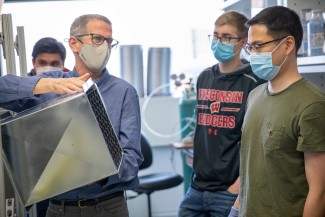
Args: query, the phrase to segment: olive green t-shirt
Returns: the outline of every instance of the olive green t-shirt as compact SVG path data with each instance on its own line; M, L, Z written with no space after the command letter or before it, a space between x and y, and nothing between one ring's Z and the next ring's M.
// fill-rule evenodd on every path
M301 217L303 212L305 201L308 191L308 184L306 178L304 164L304 152L325 151L325 94L305 79L302 78L281 92L273 94L268 92L267 84L260 85L250 93L248 100L246 116L244 120L240 158L240 174L241 178L240 191L240 206L239 215L249 217Z

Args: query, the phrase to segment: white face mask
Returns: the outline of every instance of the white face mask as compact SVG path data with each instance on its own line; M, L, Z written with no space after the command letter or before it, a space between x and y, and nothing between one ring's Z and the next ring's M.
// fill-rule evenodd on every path
M58 67L46 66L42 66L44 67L38 67L35 69L36 75L51 71L62 71L62 69Z
M79 54L80 57L87 67L87 68L93 72L100 72L105 68L110 56L111 50L106 42L101 45L93 45L83 44L83 45Z

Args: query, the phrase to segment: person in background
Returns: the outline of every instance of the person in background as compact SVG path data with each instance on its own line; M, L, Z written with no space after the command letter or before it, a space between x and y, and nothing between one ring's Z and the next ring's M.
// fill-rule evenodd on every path
M140 138L140 134L141 125L139 99L138 95L134 87L127 82L110 74L106 68L112 49L118 45L118 41L112 38L112 24L110 20L104 16L96 14L86 14L76 18L72 24L70 30L69 45L75 57L75 66L73 70L69 72L57 71L51 71L35 76L21 77L10 74L0 77L0 106L13 111L21 111L38 104L51 100L64 94L73 94L76 92L82 92L82 85L91 77L96 84L97 84L116 134L122 147L124 156L120 168L120 176L117 174L87 185L61 194L51 198L46 217L60 216L63 217L78 217L85 216L100 217L104 216L125 217L129 216L128 210L124 193L127 190L135 190L139 183L138 176L139 166L143 161L143 157L141 153Z
M197 119L194 137L194 147L193 172L191 180L191 185L180 205L178 217L207 217L211 216L220 217L228 216L232 206L239 192L239 153L241 134L241 129L245 110L246 100L250 91L265 81L258 78L253 73L248 61L241 58L240 54L247 41L247 29L245 26L247 19L244 15L235 11L229 11L220 16L215 22L214 34L209 36L212 41L211 48L215 58L220 62L202 71L197 80L197 104L196 113Z
M31 76L52 70L62 70L66 72L70 71L64 67L64 65L66 57L66 50L63 44L55 39L50 37L44 37L37 41L33 47L32 56L33 69L27 75Z
M33 68L28 74L28 76L32 76L53 70L61 70L66 72L70 71L64 67L66 56L66 50L63 44L55 39L51 37L45 37L38 40L35 44L33 48L32 55L32 60ZM37 209L37 217L46 217L46 211L49 205L49 199L36 203Z
M251 64L254 74L261 78L268 80L268 82L258 87L250 93L247 103L247 109L243 125L241 150L240 155L240 175L239 213L232 208L233 216L253 216L282 217L286 216L325 217L325 94L319 89L300 75L297 65L297 52L301 45L303 32L299 17L296 12L286 7L276 6L264 9L247 22L249 29L247 49L251 56Z

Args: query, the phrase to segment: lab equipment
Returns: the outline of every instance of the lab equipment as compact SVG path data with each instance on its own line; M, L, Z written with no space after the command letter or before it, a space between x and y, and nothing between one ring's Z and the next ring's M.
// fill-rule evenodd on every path
M316 56L323 55L324 53L322 48L324 43L324 21L323 14L322 16L323 11L318 9L313 9L312 12L311 20L309 21L307 25L308 45L308 56Z

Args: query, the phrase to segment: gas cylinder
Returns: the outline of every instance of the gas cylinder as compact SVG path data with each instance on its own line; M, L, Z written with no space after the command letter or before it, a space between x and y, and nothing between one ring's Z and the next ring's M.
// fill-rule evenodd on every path
M195 113L196 101L196 97L195 93L185 93L182 98L180 98L179 104L180 114L181 138L183 139L187 137L193 137L194 133L195 126L196 120ZM186 159L187 155L185 150L184 149L181 153L182 161L183 161L184 187L184 193L186 193L190 185L191 181L192 167L188 164Z

